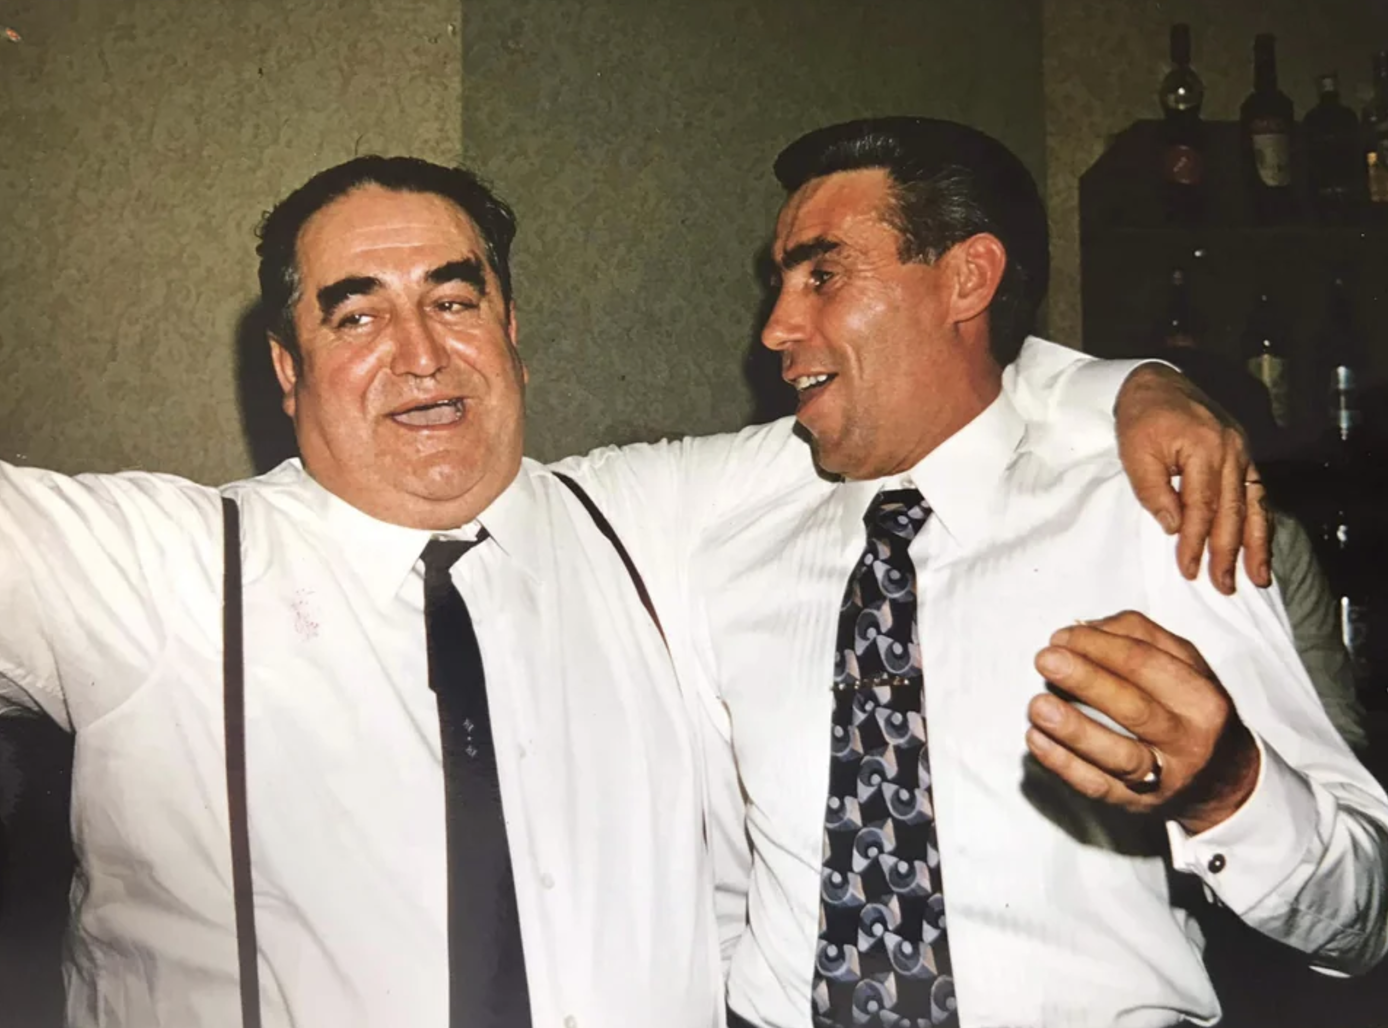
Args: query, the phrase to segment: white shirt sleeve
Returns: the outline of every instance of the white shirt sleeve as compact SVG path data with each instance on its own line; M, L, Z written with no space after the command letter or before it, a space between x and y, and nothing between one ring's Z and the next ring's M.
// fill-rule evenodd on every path
M1256 736L1262 757L1258 782L1248 801L1225 822L1192 837L1173 821L1167 825L1174 869L1198 876L1218 900L1258 931L1309 954L1316 966L1351 973L1365 970L1388 951L1388 795L1352 754L1329 720L1296 653L1277 590L1258 590L1241 572L1235 596L1220 597L1203 577L1192 583L1179 578L1169 552L1173 543L1153 526L1145 536L1147 570L1155 620L1174 633L1192 640L1230 693L1241 717Z
M46 713L68 730L77 729L120 705L143 681L163 647L169 605L177 602L175 579L199 572L204 565L191 559L188 526L201 526L200 537L211 540L207 517L215 511L214 492L171 477L146 474L64 476L50 471L0 464L0 711L24 709Z
M1003 387L1033 432L1036 445L1063 462L1110 454L1116 449L1114 409L1122 385L1136 368L1149 361L1137 360L1100 360L1036 337L1027 338L1017 359L1004 370Z

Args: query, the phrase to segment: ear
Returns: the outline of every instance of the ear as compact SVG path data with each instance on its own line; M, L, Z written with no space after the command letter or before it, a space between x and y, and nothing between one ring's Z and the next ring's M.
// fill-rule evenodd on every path
M953 277L954 292L951 298L951 316L955 323L967 322L985 313L991 304L1006 269L1007 257L1005 247L994 235L981 233L959 243L951 251L955 273Z
M508 307L506 331L512 350L516 355L516 359L520 369L523 384L528 384L529 378L528 367L519 355L518 348L518 335L515 303L513 299Z
M295 416L298 369L291 353L272 333L267 335L270 348L272 363L283 393L282 406L285 412L291 419Z

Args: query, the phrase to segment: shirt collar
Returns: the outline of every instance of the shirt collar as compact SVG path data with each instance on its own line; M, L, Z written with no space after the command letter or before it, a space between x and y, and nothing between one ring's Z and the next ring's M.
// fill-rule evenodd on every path
M955 540L966 547L988 537L993 520L1003 513L1003 476L1024 438L1027 425L1006 392L1001 390L997 398L979 415L921 459L907 472L881 479L845 482L841 488L847 493L843 514L845 530L857 539L863 535L862 519L877 492L910 484L919 489L936 518Z
M331 537L341 545L353 569L361 577L372 600L382 607L398 596L431 537L475 539L484 526L490 537L484 545L495 544L532 577L538 577L539 529L533 478L535 466L527 459L507 489L475 519L450 531L434 531L411 528L381 521L365 513L320 485L295 461L301 471L311 513L318 514Z

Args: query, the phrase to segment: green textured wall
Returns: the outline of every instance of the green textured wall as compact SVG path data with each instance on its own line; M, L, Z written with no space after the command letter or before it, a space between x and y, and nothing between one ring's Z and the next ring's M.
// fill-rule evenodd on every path
M921 113L969 120L1009 141L1038 173L1044 161L1040 67L1040 4L1031 0L883 0L870 4L801 0L742 0L597 0L579 5L542 0L466 0L464 27L464 152L517 208L521 223L515 260L522 350L530 364L530 452L547 459L599 443L734 428L753 410L742 367L758 320L760 293L754 273L755 254L767 239L781 198L769 166L780 145L816 125L867 114Z
M9 0L0 7L0 22L19 30L23 42L0 41L0 456L70 470L149 467L212 481L243 475L252 463L239 418L236 350L239 321L256 294L253 231L263 211L314 171L362 151L409 151L447 161L460 150L460 14L457 0L278 0Z
M1252 36L1261 31L1278 35L1279 86L1293 99L1298 119L1317 101L1314 77L1324 71L1340 71L1345 101L1359 106L1358 94L1370 83L1370 52L1388 47L1388 2L1377 0L1220 0L1126 0L1122 4L1092 0L1044 0L1044 68L1049 210L1053 232L1053 272L1050 309L1051 334L1063 341L1080 344L1078 178L1102 152L1108 138L1138 119L1161 116L1155 92L1168 66L1168 30L1171 23L1185 21L1192 25L1194 65L1206 85L1205 117L1233 121L1252 84Z
M1043 162L1039 0L825 2L467 0L340 1L9 0L0 15L24 40L0 45L0 456L67 470L161 469L212 482L242 475L279 453L275 439L248 440L242 421L284 430L256 340L237 339L254 292L253 230L263 210L310 173L361 151L410 152L445 161L465 152L517 206L523 225L516 258L523 346L531 365L531 452L548 458L604 442L737 427L753 412L743 368L762 302L753 266L781 199L768 167L779 146L808 127L866 113L921 112L970 120L1008 140L1039 173ZM248 345L256 375L238 377L238 345Z

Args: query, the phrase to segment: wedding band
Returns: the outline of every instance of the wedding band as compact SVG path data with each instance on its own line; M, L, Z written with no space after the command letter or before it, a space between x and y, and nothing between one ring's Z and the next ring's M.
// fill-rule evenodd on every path
M1153 748L1149 746L1147 748L1151 754L1153 761L1152 767L1144 777L1134 782L1124 781L1125 786L1132 792L1139 795L1147 795L1160 790L1163 766L1159 753Z
M1260 486L1264 485L1263 480L1259 479L1254 479L1252 480L1245 480L1244 484L1246 487L1253 486Z

